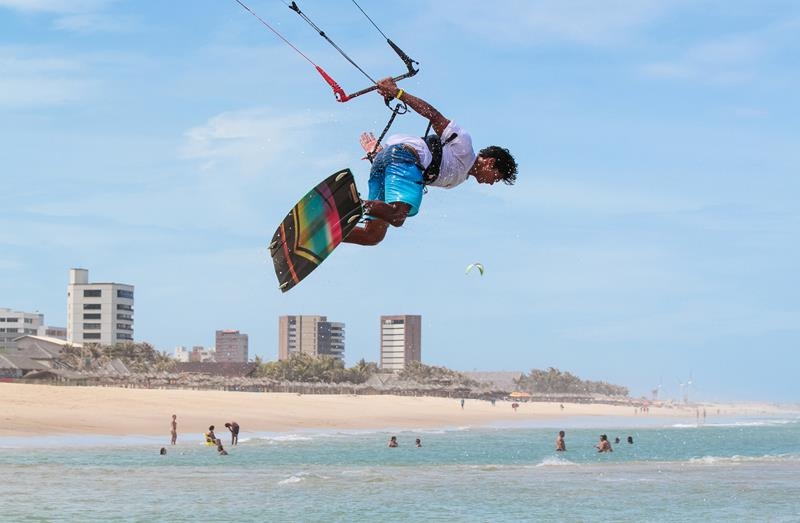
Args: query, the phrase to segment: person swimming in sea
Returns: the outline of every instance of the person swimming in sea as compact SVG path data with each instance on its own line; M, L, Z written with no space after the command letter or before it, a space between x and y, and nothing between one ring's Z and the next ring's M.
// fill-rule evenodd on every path
M607 438L607 435L601 434L599 442L594 446L599 450L597 451L601 453L608 452L613 452L611 445Z

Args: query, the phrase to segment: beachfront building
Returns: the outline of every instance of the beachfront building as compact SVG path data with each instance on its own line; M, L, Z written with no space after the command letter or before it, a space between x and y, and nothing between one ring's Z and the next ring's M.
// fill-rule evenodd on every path
M389 371L399 371L404 369L409 362L421 362L421 315L390 315L380 317L380 368Z
M246 363L248 360L248 335L235 330L216 330L215 362L233 362Z
M28 358L37 362L48 368L53 368L57 366L57 360L64 348L68 345L78 348L82 348L82 344L70 344L65 340L60 338L48 337L36 335L23 335L15 340L16 344L16 349L7 351L10 354Z
M43 325L37 329L37 336L45 337L50 338L55 338L65 340L67 339L67 331L66 327Z
M25 335L36 335L39 328L44 324L44 318L43 314L17 311L6 308L0 308L0 350L16 348L16 344L15 339Z
M278 360L286 360L296 354L305 354L316 357L321 356L328 356L343 361L345 348L345 323L327 321L327 316L299 315L279 316L279 343Z
M113 345L119 342L133 341L134 328L133 323L134 288L132 285L116 283L90 283L88 269L72 268L70 272L67 294L67 340L71 343L96 343L104 345Z
M183 346L178 346L174 352L174 359L180 362L215 362L215 350L213 347L209 348L198 346L193 346L190 350Z

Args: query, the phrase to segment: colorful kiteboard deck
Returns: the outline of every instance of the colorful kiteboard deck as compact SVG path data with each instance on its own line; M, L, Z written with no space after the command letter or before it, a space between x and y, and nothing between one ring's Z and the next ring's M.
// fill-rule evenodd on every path
M269 248L281 292L286 292L305 278L337 247L356 225L363 215L361 201L350 169L344 169L331 175L306 194L292 209L284 219L272 237Z

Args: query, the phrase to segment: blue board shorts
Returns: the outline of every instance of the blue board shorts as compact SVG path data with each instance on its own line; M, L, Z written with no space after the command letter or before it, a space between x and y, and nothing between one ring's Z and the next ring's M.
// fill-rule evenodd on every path
M409 217L417 214L422 200L424 184L422 184L423 174L416 155L400 143L386 148L377 154L373 162L368 183L370 200L380 200L388 203L401 202L410 205Z

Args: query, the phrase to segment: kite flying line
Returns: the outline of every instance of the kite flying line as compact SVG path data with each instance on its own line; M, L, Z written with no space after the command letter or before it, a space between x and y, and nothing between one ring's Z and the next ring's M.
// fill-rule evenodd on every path
M310 26L371 82L371 86L353 92L349 94L320 66L315 63L272 26L260 17L241 0L236 0L236 2L311 64L318 72L332 89L338 102L346 102L354 98L377 89L377 82L368 74L349 56L322 30L304 13L300 9L295 0L286 5L307 22ZM419 70L414 66L419 63L412 59L390 39L380 29L355 0L352 0L355 5L386 40L388 44L401 59L407 68L406 72L392 78L397 81L414 76ZM391 108L396 114L401 114L406 111L404 104L401 112L396 108ZM391 100L386 100L387 107Z

